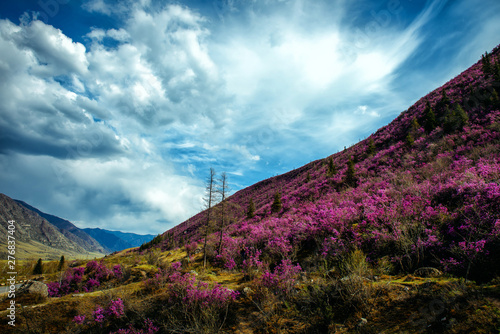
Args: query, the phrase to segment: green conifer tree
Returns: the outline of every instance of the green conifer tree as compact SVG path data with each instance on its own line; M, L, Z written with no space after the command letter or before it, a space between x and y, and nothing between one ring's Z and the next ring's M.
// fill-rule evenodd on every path
M276 192L274 196L274 200L271 206L271 211L274 213L276 213L280 211L282 207L281 199L281 195L280 192Z
M418 130L421 126L418 122L417 118L415 116L412 120L411 126L411 130L414 131L418 131Z
M408 146L413 146L414 144L414 139L411 133L409 133L406 137L405 141Z
M444 121L443 129L446 133L450 133L458 130L463 128L467 124L469 119L467 114L461 106L457 103L452 110L448 108Z
M372 138L370 138L368 143L368 147L367 152L369 156L370 156L374 155L376 150L374 142Z
M347 169L344 181L345 184L351 187L352 187L356 186L357 180L355 174L355 164L350 157L347 164Z
M468 115L465 111L460 104L457 103L455 106L455 114L457 118L458 122L458 126L460 129L464 127L464 126L468 124L469 119Z
M426 131L426 132L430 133L431 132L435 129L437 125L435 113L430 105L429 101L427 101L426 106L424 113L424 127Z
M33 275L41 275L43 272L43 267L42 260L40 257L36 264L33 271Z
M65 263L65 258L63 254L61 257L58 265L58 269L56 270L61 271L62 271L64 267Z
M332 157L330 157L328 161L327 176L331 177L337 174L337 168L334 163Z
M497 89L493 89L492 96L490 98L491 103L493 107L498 108L496 107L500 107L500 101L499 96L496 90Z
M483 56L482 54L482 69L484 74L487 75L488 75L492 73L492 68L491 63L490 56L487 51Z
M253 199L250 199L247 210L247 218L251 219L252 218L255 216L255 205L253 201Z
M494 77L495 81L500 82L500 62L497 57L497 60L496 58L493 71L494 73Z

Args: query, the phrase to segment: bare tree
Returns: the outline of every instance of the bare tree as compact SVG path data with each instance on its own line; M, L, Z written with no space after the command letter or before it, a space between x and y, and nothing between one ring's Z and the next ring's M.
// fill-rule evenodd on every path
M209 233L211 218L212 208L216 200L215 195L216 186L215 181L216 183L215 176L216 176L214 168L210 168L210 172L206 182L206 193L205 202L207 215L204 234L204 259L203 266L206 267L207 257L207 241Z
M217 190L219 196L221 201L219 205L220 207L220 221L219 225L220 237L218 248L218 254L221 254L222 248L223 234L226 223L226 215L227 217L226 211L227 209L225 200L230 189L229 190L227 175L224 171L219 180L219 186Z

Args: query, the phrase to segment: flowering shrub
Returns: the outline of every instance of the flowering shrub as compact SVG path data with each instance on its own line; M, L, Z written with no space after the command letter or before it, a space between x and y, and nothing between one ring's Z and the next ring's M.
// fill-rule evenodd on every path
M101 326L107 321L123 317L125 313L125 310L123 302L119 297L117 300L111 300L106 308L101 307L100 305L96 305L96 306L92 313L93 323ZM78 323L76 324L82 325L86 323L85 321L86 319L85 315L78 315L73 318L73 322ZM92 327L92 322L88 320L88 324Z
M113 274L115 278L121 279L123 276L123 269L121 265L114 265L113 268Z
M196 282L194 275L187 274L174 273L169 278L171 282L169 288L169 307L168 311L171 317L175 319L174 323L182 319L190 325L198 330L202 328L206 331L217 331L224 322L229 310L229 306L236 300L238 293L229 289L224 288L217 284L213 286L203 282Z
M91 261L86 264L85 273L89 276L87 277L93 278L99 281L104 280L108 280L113 274L113 272L106 267L102 262Z
M178 271L180 270L182 266L181 262L178 261L171 264L171 269L174 271Z
M280 265L277 266L272 273L268 271L264 272L264 273L260 279L260 284L265 287L271 289L274 293L286 295L290 294L293 290L295 286L296 279L299 274L302 270L299 264L293 265L290 260L283 260Z
M101 283L109 280L115 277L120 278L122 277L122 270L120 265L114 266L113 270L108 269L104 264L95 261L91 261L87 263L86 267L68 268L60 282L51 282L47 284L49 297L60 297L72 293L78 293L79 291L90 292L101 286Z
M167 272L159 268L158 271L153 278L150 278L144 281L144 287L149 291L154 291L164 287L168 279L168 277Z
M119 329L119 330L115 332L111 332L110 334L154 334L158 332L159 328L155 326L154 326L153 322L149 319L145 319L147 320L144 320L144 329L137 329L131 324L128 325L130 326L126 329Z
M90 292L94 290L94 288L98 288L100 286L100 282L96 279L92 278L89 278L86 283L86 284L83 288L84 291L86 292Z
M198 246L198 243L195 241L192 242L185 245L185 249L187 253L188 257L189 256L193 255Z
M73 318L73 322L75 322L77 324L83 324L85 320L85 315L78 315Z
M93 315L92 313L95 322L101 323L104 321L105 315L104 316L105 312L104 309L100 306L98 305L93 312Z
M216 263L223 266L225 269L232 270L237 268L237 259L240 253L241 248L241 244L239 240L231 237L224 233L222 240L223 247L222 248L221 253L216 255Z
M111 317L121 318L124 314L124 306L123 301L119 298L116 300L112 300L109 304L106 310L106 314Z
M246 247L244 251L245 253L245 259L243 260L242 267L244 272L251 277L253 276L253 273L263 270L266 266L266 264L262 261L260 259L262 252L261 250L258 250L252 247Z

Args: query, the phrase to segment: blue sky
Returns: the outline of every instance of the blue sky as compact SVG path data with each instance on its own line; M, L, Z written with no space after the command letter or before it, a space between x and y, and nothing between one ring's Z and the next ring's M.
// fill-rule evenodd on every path
M500 3L495 0L418 1L414 0L362 1L234 0L191 1L24 0L0 2L0 192L25 201L44 211L69 219L81 227L96 227L140 233L161 233L202 210L204 182L210 167L228 174L233 191L329 155L366 137L388 123L417 100L466 69L500 42Z

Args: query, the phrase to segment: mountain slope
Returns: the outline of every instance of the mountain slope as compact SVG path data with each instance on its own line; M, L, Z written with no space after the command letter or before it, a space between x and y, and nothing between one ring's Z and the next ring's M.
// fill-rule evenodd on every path
M0 194L0 223L6 232L7 230L8 221L15 220L15 226L14 235L16 242L16 258L18 259L39 257L42 256L49 259L57 259L62 255L69 257L101 256L103 253L95 252L90 252L84 247L74 240L67 237L55 226L35 212L18 203L14 200L4 194ZM2 244L6 245L6 238L2 238ZM3 245L1 249L6 249Z
M79 244L88 251L93 252L105 253L106 252L102 245L88 234L84 230L80 229L73 224L67 220L42 212L39 210L22 201L16 200L16 202L30 210L36 213L45 219L58 228L60 232L64 234L67 238Z
M229 267L243 264L243 253L261 251L260 259L272 264L287 258L300 261L302 266L312 266L319 262L333 261L354 248L362 249L373 261L386 257L399 271L410 272L421 266L435 266L450 272L479 279L488 279L500 273L495 259L500 258L500 184L500 105L498 94L500 87L499 47L488 58L491 65L486 68L481 60L449 82L425 96L387 125L365 140L339 153L279 176L271 178L239 191L227 199L231 223L225 230L223 254L219 254L217 261ZM165 233L163 247L181 246L202 237L207 212L200 213ZM217 231L209 239L210 256L215 257L218 240ZM281 194L282 209L278 212L272 212L271 207L276 192ZM246 218L246 210L251 198L255 205L255 218Z

